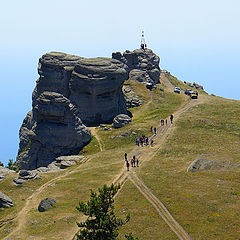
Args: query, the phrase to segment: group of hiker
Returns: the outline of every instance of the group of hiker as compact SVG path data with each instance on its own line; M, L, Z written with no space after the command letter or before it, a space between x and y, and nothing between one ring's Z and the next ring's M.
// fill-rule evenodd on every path
M131 167L138 167L139 163L138 158L137 160L134 154L133 158L130 161L130 163L129 162L127 158L127 153L125 153L125 161L126 163L127 171L129 171L129 168L131 163ZM149 145L149 138L147 136L143 135L137 138L136 139L136 145L139 146ZM155 135L157 134L157 128L152 126L150 128L150 132ZM161 119L161 126L162 126L166 125L167 127L168 122L168 118L166 119ZM171 114L169 118L171 125L173 122L173 114ZM153 141L152 137L150 141L150 146L153 146Z
M129 170L130 165L131 163L131 167L138 167L139 165L139 161L135 156L134 154L132 158L130 161L130 164L127 158L127 153L125 153L124 156L126 164L127 170L128 172Z
M142 148L144 144L145 145L147 146L149 143L149 138L147 136L143 135L137 138L136 139L136 145L138 146L142 146Z
M164 122L167 127L168 121L168 119L163 120L165 119L161 119L161 126L164 126ZM169 118L170 120L171 125L173 122L173 114L171 114Z

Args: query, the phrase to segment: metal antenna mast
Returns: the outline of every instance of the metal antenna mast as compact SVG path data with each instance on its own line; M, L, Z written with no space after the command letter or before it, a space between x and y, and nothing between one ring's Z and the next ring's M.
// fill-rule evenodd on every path
M141 40L141 46L140 44L141 49L145 49L147 46L145 42L144 31L142 31Z

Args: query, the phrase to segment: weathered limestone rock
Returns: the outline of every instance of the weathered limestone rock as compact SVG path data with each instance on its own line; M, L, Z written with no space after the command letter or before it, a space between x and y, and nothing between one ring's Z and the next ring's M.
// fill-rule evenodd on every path
M151 49L137 49L133 51L132 52L128 50L123 53L123 55L119 52L114 53L112 54L112 58L120 61L128 66L129 76L130 79L135 80L141 82L152 82L155 84L159 82L160 74L160 69L159 65L160 59Z
M21 170L20 169L19 174L18 178L17 178L13 180L14 184L18 186L19 185L20 185L26 181L33 179L40 179L40 177L37 172L37 171Z
M53 207L56 203L56 201L54 199L50 198L46 198L42 200L41 199L40 205L39 203L38 210L39 212L43 212Z
M20 169L35 169L39 167L44 167L51 163L57 156L72 154L77 154L80 150L91 138L90 132L82 123L79 117L79 113L76 107L66 98L61 94L53 92L43 92L37 99L33 108L33 116L35 123L31 131L32 135L29 135L30 147L25 156L20 159L18 157L18 164Z
M122 87L124 81L128 79L127 67L118 61L113 59L101 58L94 59L81 59L74 69L70 83L70 99L80 110L80 117L85 124L90 125L96 123L111 122L115 116L121 113L127 113Z
M124 114L120 114L116 116L113 120L113 127L116 128L120 128L127 124L131 122L131 118L127 115Z
M13 170L9 170L11 169L7 168L0 166L0 175L4 175L4 176L8 174L15 173L17 173Z
M0 208L5 208L12 207L13 205L13 201L6 195L1 192L0 193Z
M216 161L211 160L204 158L198 158L192 162L189 166L187 170L187 172L195 172L201 170L207 170L211 168L216 162Z
M125 97L126 105L127 109L135 107L137 107L143 104L143 100L142 100L132 91L133 90L127 87L123 87L123 91L125 96L123 97Z
M63 53L53 52L44 55L39 59L38 72L40 76L38 80L32 96L32 103L33 109L27 115L23 122L20 132L20 142L17 160L20 169L35 169L41 167L46 167L58 157L64 155L73 155L78 154L82 147L90 141L91 137L90 131L82 123L89 125L105 122L111 122L116 115L123 113L127 113L126 105L122 88L123 83L128 77L127 66L118 60L107 58L96 58L88 59Z

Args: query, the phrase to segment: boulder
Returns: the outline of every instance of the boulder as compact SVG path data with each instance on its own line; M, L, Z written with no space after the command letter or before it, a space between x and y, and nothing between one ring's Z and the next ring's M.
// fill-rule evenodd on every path
M84 158L85 160L85 156L81 155L72 155L70 156L61 156L57 158L56 159L57 162L66 161L73 161L78 162L83 160Z
M60 169L64 169L71 166L76 165L76 162L74 161L61 161L60 168Z
M127 124L131 122L131 119L128 115L124 114L120 114L116 116L113 120L113 124L112 124L114 128L120 128Z
M33 179L40 179L40 177L37 172L38 171L33 170L35 171L25 170L21 170L20 169L19 174L18 178L17 178L13 180L14 184L18 186L19 185L20 185L26 181Z
M215 161L204 158L198 158L192 162L189 166L187 170L187 172L196 172L200 170L207 170L211 169L211 167L217 162Z
M5 208L12 207L13 205L13 201L6 195L1 192L0 193L0 208Z
M128 66L129 76L130 80L135 80L141 82L150 82L155 83L153 84L159 83L160 75L160 69L159 65L160 59L151 49L137 49L133 51L126 50L123 54L119 53L120 52L114 53L112 54L112 58L120 61Z
M39 212L43 212L53 207L56 203L56 201L54 199L50 198L46 198L40 201L42 202L39 203L38 210Z
M17 178L13 179L13 181L14 185L18 186L24 183L26 180L18 178Z
M40 179L40 177L37 173L36 171L22 170L19 171L19 177L17 178L25 180L37 179Z

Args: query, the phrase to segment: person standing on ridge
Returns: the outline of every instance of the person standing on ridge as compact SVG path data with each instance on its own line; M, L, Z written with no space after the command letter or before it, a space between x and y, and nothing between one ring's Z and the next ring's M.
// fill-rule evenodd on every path
M127 171L129 171L129 163L126 159L126 163Z
M170 117L171 125L173 122L173 114L171 114Z
M131 167L135 166L134 165L134 161L135 160L131 159Z
M145 141L146 145L148 145L148 138L147 136Z

